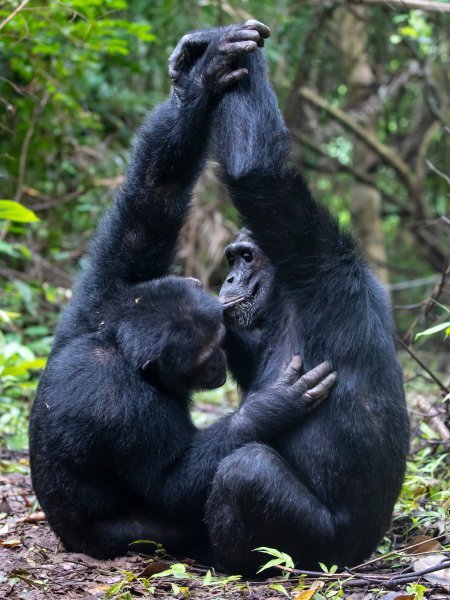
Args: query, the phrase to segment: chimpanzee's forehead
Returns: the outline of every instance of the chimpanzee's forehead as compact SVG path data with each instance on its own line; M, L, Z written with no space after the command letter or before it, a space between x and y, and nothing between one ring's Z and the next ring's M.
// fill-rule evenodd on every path
M238 233L234 241L237 242L246 241L250 241L254 242L255 241L252 233L248 228L242 228Z
M242 228L238 233L233 241L225 247L224 252L226 256L228 251L235 247L236 244L244 242L248 242L255 243L255 241L250 230L246 228Z

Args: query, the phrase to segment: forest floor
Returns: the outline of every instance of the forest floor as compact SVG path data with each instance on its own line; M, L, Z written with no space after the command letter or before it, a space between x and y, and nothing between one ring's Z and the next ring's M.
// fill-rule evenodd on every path
M27 451L0 450L0 598L43 600L61 598L116 598L127 599L137 597L194 598L260 599L290 598L294 600L318 600L345 598L351 600L442 600L450 598L450 534L448 512L450 507L449 454L445 439L448 415L436 418L423 416L427 405L435 407L439 393L428 380L408 387L408 382L417 382L416 372L406 370L405 379L412 420L413 440L410 464L402 496L396 508L392 530L372 559L352 571L335 572L333 568L327 571L308 574L280 569L279 577L257 581L246 581L237 576L224 576L184 558L176 560L160 554L145 557L133 555L109 561L100 561L81 554L67 553L52 532L37 504L31 486ZM195 417L197 424L206 424L230 408L234 400L232 391L226 389L220 401L198 398ZM274 557L262 557L262 564Z

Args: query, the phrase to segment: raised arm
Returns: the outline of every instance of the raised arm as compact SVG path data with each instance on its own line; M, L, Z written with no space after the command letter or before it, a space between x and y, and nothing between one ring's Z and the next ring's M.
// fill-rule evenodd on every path
M133 154L123 183L112 207L103 220L90 248L87 266L77 285L74 297L61 323L59 335L63 342L68 337L97 329L107 316L110 305L116 305L124 287L166 275L171 267L179 233L188 211L191 191L202 166L213 113L223 93L247 74L247 70L234 68L237 56L256 50L259 34L249 27L237 37L228 35L228 30L203 31L184 36L169 60L169 71L173 84L170 98L149 115L138 134ZM196 60L200 54L205 60ZM219 43L222 49L217 52Z
M267 67L261 49L252 55L240 59L239 67L248 69L249 76L223 97L215 114L213 134L215 155L222 166L225 183L245 225L250 229L257 243L277 268L277 278L291 282L310 278L328 263L344 259L347 253L352 253L353 244L347 236L340 234L336 223L325 208L315 201L301 173L294 167L289 136L274 93L267 76Z

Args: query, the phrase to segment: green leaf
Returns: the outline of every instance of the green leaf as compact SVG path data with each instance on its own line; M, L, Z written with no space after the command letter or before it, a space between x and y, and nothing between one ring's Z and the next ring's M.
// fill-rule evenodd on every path
M261 573L261 572L270 568L277 565L281 565L281 563L280 559L276 558L269 561L262 566L260 568L257 572L257 574Z
M417 339L420 337L425 336L429 336L444 330L447 330L450 326L450 322L445 322L432 327L416 334L415 339Z
M285 596L289 598L289 595L284 586L280 584L270 584L268 587L285 595Z
M414 39L418 38L419 34L413 27L409 26L405 26L398 29L399 33L404 36L414 38Z
M294 567L294 563L292 559L289 555L278 550L273 548L267 547L259 547L252 550L261 552L270 556L274 556L275 558L265 564L259 569L258 573L259 573L273 566L278 565L282 567L292 568Z
M211 570L208 570L203 580L203 584L206 585L210 584L212 580L212 577Z
M338 566L336 565L332 565L329 570L329 573L332 574L336 573L338 569Z
M105 596L108 598L118 594L118 593L124 585L125 581L119 581L108 589L106 592Z
M7 323L11 323L12 319L20 317L20 313L9 311L1 310L0 308L0 321L3 321Z
M30 370L41 370L45 367L46 363L46 358L38 358L31 361L25 361L14 366L5 367L2 373L2 377L7 376L5 375L16 376L26 374Z
M180 563L175 563L168 569L164 571L154 574L149 578L152 579L163 577L170 577L172 576L178 578L184 578L189 576L186 572L186 566Z
M30 210L23 206L19 203L15 201L2 199L0 202L0 219L5 220L9 220L17 222L22 222L26 223L31 222L38 222L39 218Z
M181 593L179 586L174 583L171 583L171 586L173 594L178 595Z

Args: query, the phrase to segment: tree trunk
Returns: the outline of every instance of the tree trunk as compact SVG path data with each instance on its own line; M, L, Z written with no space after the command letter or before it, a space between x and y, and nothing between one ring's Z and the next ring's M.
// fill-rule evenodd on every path
M334 11L333 19L330 23L334 43L342 54L344 65L349 69L348 82L348 102L350 106L360 105L370 96L375 79L367 53L368 36L367 31L367 8L360 6L341 7ZM382 228L381 195L376 188L355 181L351 193L350 208L353 230L360 241L363 249L368 259L372 264L379 278L386 284L389 280L389 275L386 266L387 258ZM353 162L355 168L361 171L367 170L373 158L373 152L362 142L356 141L354 145ZM378 115L371 113L363 116L361 122L368 130L376 131Z

